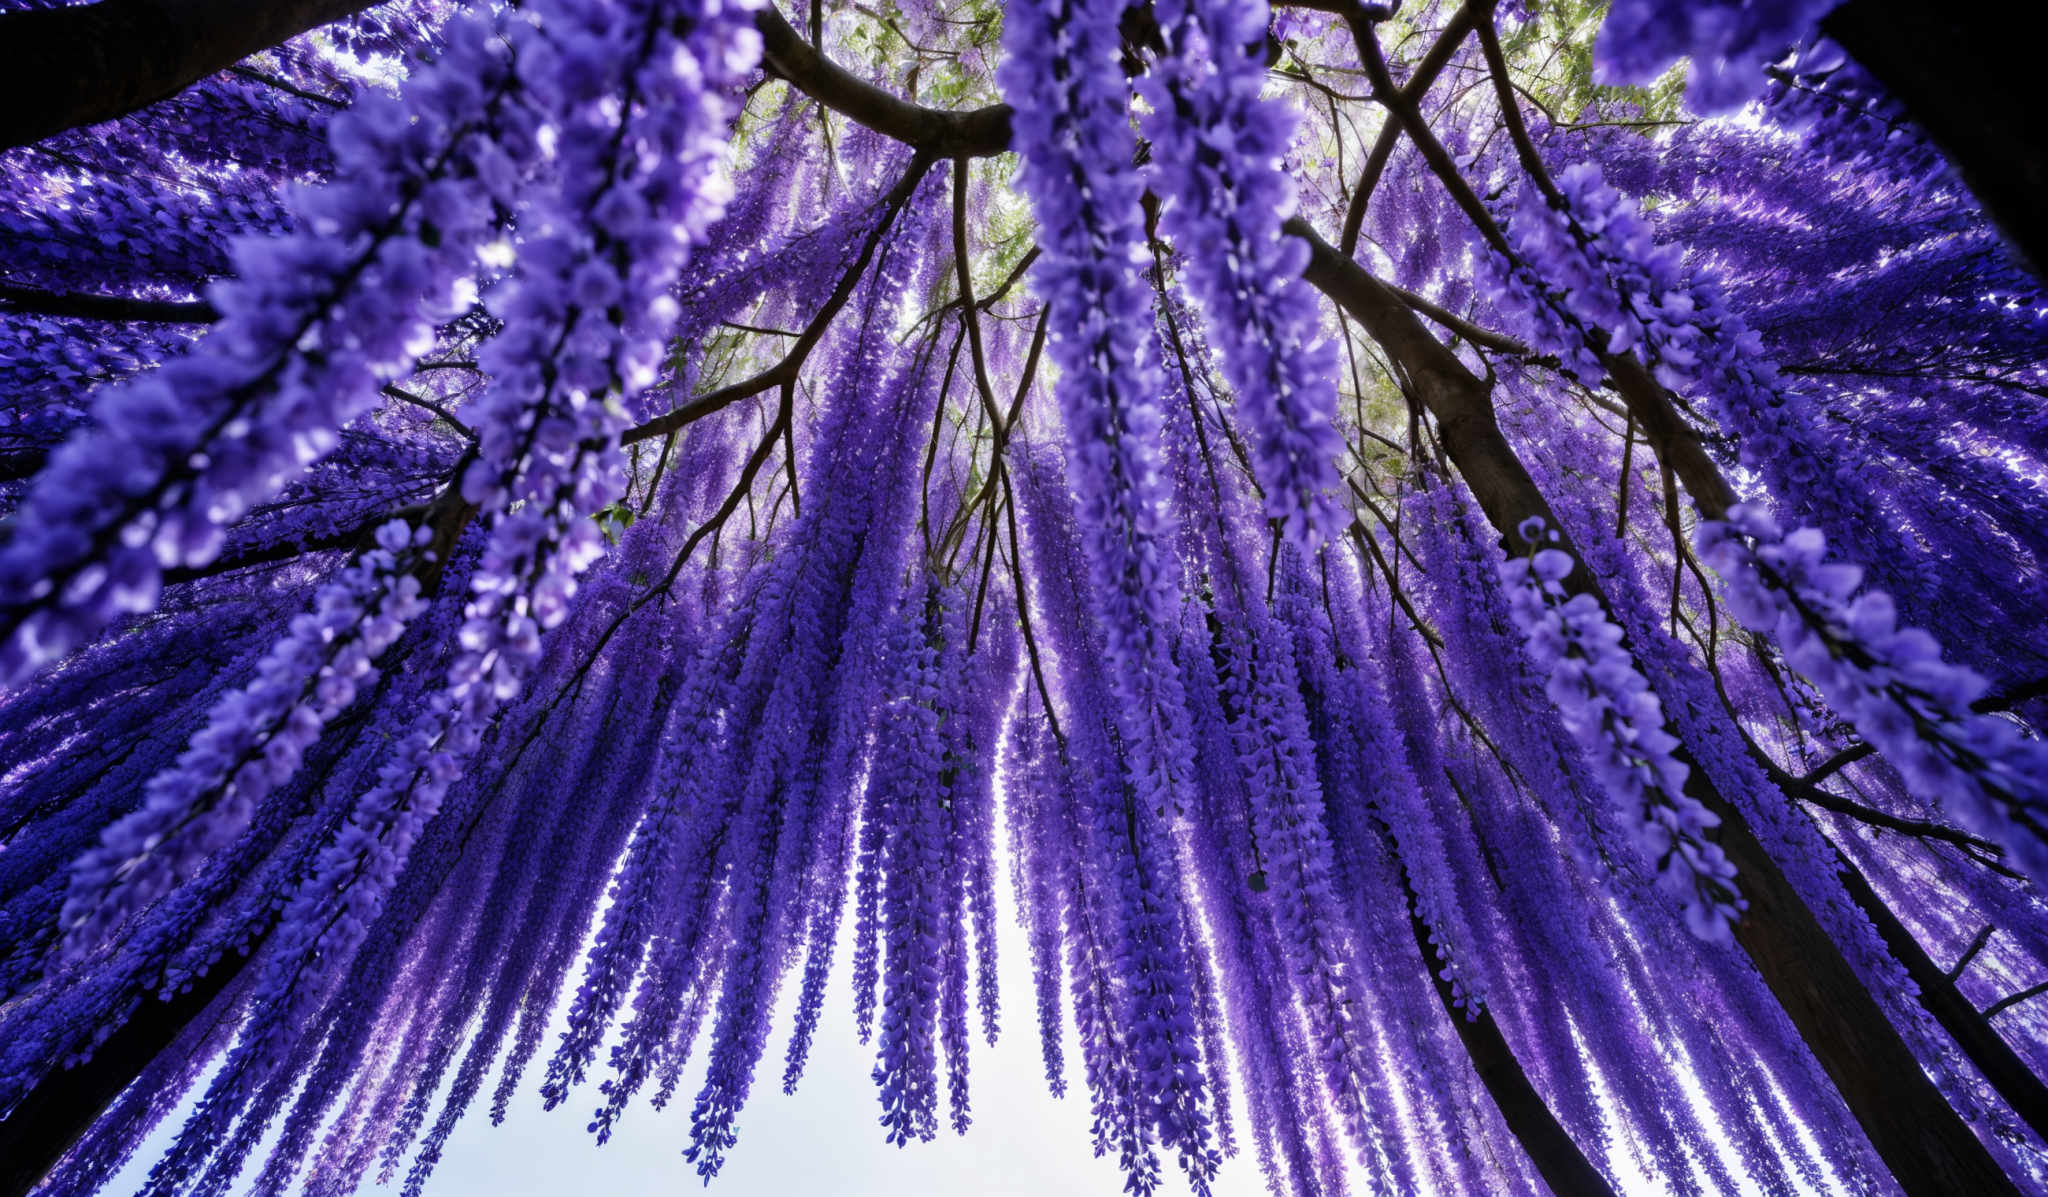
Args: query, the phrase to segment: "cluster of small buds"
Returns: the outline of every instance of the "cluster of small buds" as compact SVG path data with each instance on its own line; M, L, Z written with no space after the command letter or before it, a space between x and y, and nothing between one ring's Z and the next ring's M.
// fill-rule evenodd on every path
M1858 591L1864 572L1856 565L1828 560L1826 537L1811 527L1786 533L1766 511L1746 505L1730 509L1726 520L1702 523L1698 535L1700 552L1723 580L1730 609L1747 627L1774 640L1790 663L1897 768L1911 792L1941 803L1973 830L2006 846L2024 873L2048 879L2048 743L2030 736L2014 721L1972 710L1988 683L1973 671L1944 661L1940 643L1923 629L1899 626L1895 606L1882 590Z
M149 781L140 807L105 830L101 844L75 864L61 918L68 955L86 953L131 914L187 878L250 824L257 805L297 772L304 752L377 676L376 662L424 606L414 568L424 561L429 532L396 519L376 531L376 545L320 588L313 609L292 619L286 636L260 661L253 682L221 699L175 764Z
M1156 10L1169 52L1137 85L1151 109L1143 124L1152 145L1151 185L1163 199L1160 229L1178 245L1188 287L1199 303L1250 440L1255 475L1264 491L1266 511L1297 544L1311 547L1336 529L1337 463L1344 449L1336 427L1336 346L1319 337L1319 313L1313 291L1301 277L1310 257L1307 243L1283 233L1282 224L1297 208L1293 182L1282 166L1295 131L1293 113L1286 105L1263 97L1268 11L1264 0L1165 0Z
M938 655L926 638L920 603L908 603L892 632L892 691L881 716L868 790L874 819L880 822L883 883L879 897L886 965L874 1077L882 1106L881 1123L892 1146L933 1139L937 1130L937 1027L945 953L941 882L945 867L944 756L940 725Z
M297 195L293 233L244 239L233 252L238 278L209 290L222 319L197 351L104 392L94 404L94 421L54 454L17 512L14 535L0 551L0 685L72 652L115 618L155 608L165 568L205 564L220 552L224 529L336 447L340 428L377 401L379 384L401 374L432 344L435 325L468 308L474 249L496 225L496 206L539 147L530 127L515 128L511 64L485 18L451 21L440 58L397 97L368 94L331 125L337 181Z
M1492 256L1492 268L1499 281L1502 309L1526 327L1536 347L1556 357L1569 374L1594 383L1605 375L1600 352L1627 353L1646 341L1658 349L1691 338L1696 304L1683 282L1678 251L1656 245L1651 227L1637 207L1606 185L1597 165L1581 163L1560 171L1555 182L1567 205L1556 208L1534 185L1522 188L1505 223L1516 257ZM1675 347L1656 364L1661 382L1677 390L1688 380L1674 369L1693 365L1697 359L1689 348Z
M1833 42L1822 38L1775 71L1762 99L1765 109L1777 122L1805 133L1807 153L1816 151L1870 173L1916 187L1936 186L1950 170L1946 159L1910 119L1901 103L1859 64L1854 62Z
M1618 819L1656 871L1659 886L1683 905L1687 926L1703 940L1724 942L1745 905L1736 888L1734 867L1708 836L1720 819L1683 791L1689 768L1674 756L1679 742L1666 731L1662 706L1623 643L1624 634L1590 593L1567 596L1563 582L1577 564L1569 552L1552 546L1558 538L1541 517L1531 517L1518 530L1533 552L1502 563L1501 578L1509 597L1510 613L1533 662L1546 676L1545 690L1605 789Z

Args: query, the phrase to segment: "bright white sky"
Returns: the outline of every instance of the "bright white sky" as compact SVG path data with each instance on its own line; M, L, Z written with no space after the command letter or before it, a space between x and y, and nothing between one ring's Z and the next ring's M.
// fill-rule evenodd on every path
M585 1128L598 1103L609 1048L600 1049L592 1077L557 1111L543 1112L536 1087L566 1022L560 1007L503 1125L492 1127L487 1108L496 1070L450 1139L424 1197L675 1197L704 1191L708 1197L1122 1197L1124 1180L1112 1157L1092 1157L1087 1093L1075 1047L1070 1005L1064 1001L1067 1097L1055 1100L1044 1085L1027 940L1015 920L1010 852L997 849L998 957L1003 1033L994 1049L979 1038L979 1015L969 1011L975 1033L969 1077L974 1124L965 1137L952 1134L942 1105L940 1138L899 1148L884 1142L872 1072L875 1052L855 1041L850 982L853 912L846 911L824 1012L798 1093L784 1096L780 1084L801 961L786 980L769 1046L738 1124L739 1142L707 1191L681 1153L688 1142L689 1112L703 1077L708 1018L689 1068L668 1109L655 1111L643 1096L627 1109L608 1144L600 1148ZM1233 1088L1233 1114L1241 1153L1224 1161L1213 1187L1214 1197L1268 1197L1251 1145L1241 1097ZM204 1082L104 1191L104 1197L134 1197L191 1107ZM1668 1191L1623 1157L1600 1161L1625 1197L1669 1197ZM1738 1180L1740 1197L1760 1197L1727 1143L1716 1145ZM1163 1158L1163 1197L1181 1197L1189 1191L1170 1158ZM1373 1191L1363 1169L1354 1165L1348 1180L1355 1195ZM1694 1102L1702 1098L1689 1068L1675 1073ZM364 1197L398 1193L391 1187L363 1186ZM994 820L999 842L1006 826L1000 805ZM580 959L568 979L572 988L581 975ZM1801 1197L1820 1196L1796 1184Z
M1053 1099L1042 1078L1026 944L1013 922L1005 921L999 952L1005 1031L993 1050L976 1039L970 1079L975 1123L964 1138L943 1127L938 1140L897 1149L884 1142L872 1079L873 1048L855 1042L847 967L852 943L844 942L807 1073L795 1096L782 1095L779 1085L792 1001L783 1001L770 1049L739 1125L740 1141L709 1192L714 1197L914 1197L961 1194L1022 1197L1116 1197L1123 1183L1113 1159L1090 1156L1088 1104L1078 1071L1070 1076L1068 1097ZM610 1145L598 1149L583 1128L598 1099L593 1087L578 1105L543 1114L530 1090L499 1129L483 1118L467 1120L454 1136L427 1197L518 1193L605 1194L675 1193L697 1189L696 1176L679 1154L687 1139L689 1100L702 1076L702 1038L693 1074L668 1109L656 1112L640 1101L628 1113ZM1217 1197L1258 1197L1266 1191L1254 1159L1244 1156L1224 1162Z

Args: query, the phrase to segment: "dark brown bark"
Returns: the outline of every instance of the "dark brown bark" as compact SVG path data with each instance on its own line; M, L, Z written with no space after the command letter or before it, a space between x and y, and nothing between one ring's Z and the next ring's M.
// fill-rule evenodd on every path
M2048 1086L2026 1066L1980 1012L1966 1000L1853 866L1843 861L1840 872L1847 891L1876 926L1894 957L1905 967L1920 989L1919 999L2018 1116L2040 1135L2048 1139ZM1737 494L1668 394L1636 355L1604 353L1601 358L1613 386L1660 461L1675 473L1703 516L1720 519L1737 500ZM1883 816L1823 790L1812 782L1871 750L1866 743L1844 751L1805 779L1787 776L1770 760L1758 758L1783 789L1800 800L1913 835L1945 840L1970 851L1989 852L1991 845L1950 827ZM1534 172L1538 165L1533 152L1524 156ZM1994 862L1980 858L1987 866L2016 876ZM1490 32L1482 25L1483 42Z
M2042 1139L2048 1142L2048 1088L1958 988L1952 978L1933 961L1901 921L1892 912L1857 869L1845 862L1840 872L1849 895L1870 918L1895 959L1901 963L1920 990L1919 1003L1932 1014L2015 1114Z
M1513 1053L1490 1010L1483 1008L1471 1019L1457 1005L1452 983L1443 977L1427 923L1418 912L1416 895L1403 873L1402 878L1414 938L1444 1011L1457 1032L1477 1075L1509 1128L1555 1197L1614 1197L1615 1190L1566 1132Z
M146 997L127 1019L84 1063L46 1075L0 1123L0 1197L21 1197L31 1191L122 1091L239 976L248 958L233 954L218 961L185 992L165 1002Z
M787 81L828 108L846 114L856 122L938 158L980 157L1002 152L1009 145L1011 108L1007 105L993 105L969 111L955 112L925 107L900 98L844 70L803 39L771 5L761 11L755 23L763 39L763 63L769 74Z
M1693 768L1686 790L1722 819L1719 843L1737 869L1749 906L1734 934L1900 1185L1910 1197L2019 1193L1971 1129L1947 1102L1836 945L1734 808ZM1295 219L1288 229L1310 242L1313 256L1305 277L1345 309L1406 370L1417 397L1437 420L1443 448L1512 552L1526 548L1515 526L1532 514L1558 526L1549 506L1496 424L1489 388L1428 332L1398 296ZM1565 582L1573 590L1600 596L1598 584L1581 564Z
M252 54L268 49L298 34L371 7L375 0L101 0L89 4L0 15L0 150L32 143L68 129L113 119L162 100Z
M150 300L121 296L50 292L31 288L0 284L0 312L16 312L29 315L124 322L179 323L209 323L218 319L218 312L209 301Z
M1693 770L1694 794L1723 820L1721 844L1741 875L1750 906L1735 935L1903 1188L1913 1197L1948 1197L1953 1193L2016 1194L2017 1190L1926 1074L1842 954L1735 810ZM1400 297L1320 239L1305 221L1294 220L1288 230L1310 242L1314 254L1305 278L1350 312L1402 367L1436 422L1445 450L1512 551L1523 549L1516 525L1529 515L1543 515L1556 527L1555 515L1497 426L1487 386L1424 328ZM759 21L772 63L780 74L811 96L861 123L912 144L956 156L986 156L1007 149L1010 112L1002 105L952 115L918 107L855 77L811 50L771 11ZM1733 494L1709 457L1633 362L1610 362L1623 395L1650 415L1643 430L1709 514L1726 508ZM1581 564L1566 584L1597 595L1598 585Z
M1733 809L1703 784L1695 795L1723 818L1721 844L1739 869L1751 906L1735 933L1904 1190L1913 1195L2017 1193L1970 1129L1947 1104L1834 944ZM368 7L367 0L103 0L98 4L0 17L0 149L133 111L297 33ZM1550 509L1497 427L1486 387L1422 327L1402 299L1294 221L1316 251L1307 278L1351 313L1406 369L1418 395L1436 419L1445 449L1507 543L1519 549L1516 523ZM84 1066L52 1075L0 1129L0 1197L26 1190L124 1086L199 1012L236 970L223 962L193 994L140 1008ZM760 17L768 68L828 106L938 157L987 156L1008 148L1010 110L1001 104L958 114L922 108L890 95L825 60L770 9ZM2048 218L2023 203L2038 194L2041 136L2034 132L2009 155L2018 184L1980 182L1977 150L1949 148L1989 208L2022 245L2039 245L2021 231ZM1542 1118L1563 1135L1494 1028L1475 1041L1460 1015L1459 1032L1504 1112L1545 1142ZM1690 435L1671 435L1664 443L1697 499L1718 477ZM1887 83L1882 52L1835 31ZM1858 0L1843 11L1904 9L1899 0ZM1946 85L1980 67L1927 66ZM1944 121L1915 111L1947 148ZM1598 593L1582 566L1568 584ZM1651 439L1684 430L1644 426ZM1560 1193L1606 1192L1602 1188L1558 1187ZM1563 1156L1544 1148L1556 1167L1570 1169ZM1914 106L1913 87L1891 83ZM2027 128L2023 113L2001 124ZM1418 926L1419 945L1428 953L1426 930ZM1946 101L1919 101L1932 113Z
M2040 276L2048 277L2048 107L2038 95L2040 40L2024 34L2015 18L2033 6L1986 4L1931 5L1910 0L1850 0L1828 16L1822 28L1883 84L1956 167L1987 212Z

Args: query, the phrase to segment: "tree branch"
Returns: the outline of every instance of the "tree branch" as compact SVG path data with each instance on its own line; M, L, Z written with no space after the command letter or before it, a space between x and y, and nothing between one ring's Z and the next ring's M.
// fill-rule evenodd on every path
M185 323L204 324L218 320L218 312L211 303L204 300L181 301L144 299L121 296L59 293L0 283L0 310L38 316L124 322Z
M2048 981L2041 981L1995 1002L1984 1010L1983 1017L1987 1020L2011 1007L2043 993L2048 993Z
M960 113L925 107L900 98L838 66L803 39L772 6L763 8L755 22L763 40L763 62L770 74L783 79L826 107L868 128L937 158L986 157L1005 151L1010 143L1011 107L1002 103Z
M934 159L920 152L882 202L885 209L854 262L842 275L832 294L779 362L751 378L692 399L679 408L624 432L621 439L622 446L669 434L730 405L778 386L793 385L803 363L850 297L876 249Z
M63 131L121 117L166 98L244 58L277 45L297 35L372 7L378 0L103 0L89 4L0 14L0 150L36 142Z
M1951 968L1945 974L1947 979L1952 983L1956 982L1974 959L1988 943L1995 929L1993 924L1987 923L1979 930Z
M1360 181L1348 205L1338 245L1346 256L1354 256L1368 202L1397 144L1402 125L1399 120L1389 120L1383 125L1362 169ZM1460 8L1411 74L1401 93L1403 104L1416 107L1446 66L1472 26L1472 16L1469 6Z

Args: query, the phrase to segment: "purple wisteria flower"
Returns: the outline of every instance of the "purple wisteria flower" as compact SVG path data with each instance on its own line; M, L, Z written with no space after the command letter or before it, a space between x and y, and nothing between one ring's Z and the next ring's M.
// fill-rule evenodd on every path
M1590 593L1567 595L1563 582L1577 565L1570 553L1552 546L1556 538L1541 518L1530 518L1518 532L1534 548L1528 557L1508 559L1499 567L1516 627L1522 632L1530 658L1546 675L1545 688L1606 792L1619 826L1627 829L1666 892L1683 905L1688 928L1705 940L1725 941L1744 906L1736 887L1734 867L1708 835L1721 819L1684 791L1689 768L1674 755L1680 744L1665 728L1663 709L1623 643L1624 635Z
M2023 871L2036 878L2048 877L2048 745L2005 718L1971 709L1989 688L1986 680L1969 669L1944 661L1940 642L1923 629L1900 626L1893 601L1880 590L1859 590L1864 572L1855 565L1830 560L1825 535L1810 527L1785 532L1769 514L1752 506L1737 506L1724 521L1703 522L1698 533L1700 552L1723 580L1731 609L1748 627L1771 638L1792 665L1900 771L1910 789L1952 811L1965 825L2007 847Z
M67 951L76 955L92 948L129 915L186 879L249 824L258 804L293 775L328 724L377 678L377 661L425 605L414 570L425 563L428 531L395 520L378 530L375 545L318 590L313 610L291 620L287 634L256 667L256 679L215 704L206 726L172 767L149 780L141 807L106 829L100 847L78 860L62 915Z
M1606 82L1647 85L1679 58L1689 59L1691 75L1686 99L1703 113L1720 113L1739 107L1764 89L1767 68L1814 34L1822 17L1835 7L1837 0L1689 0L1681 5L1649 0L1620 0L1610 8L1595 45L1595 62Z
M1280 228L1297 207L1293 183L1283 166L1294 132L1294 113L1284 104L1262 98L1268 9L1263 0L1165 0L1155 10L1168 50L1138 85L1150 108L1143 125L1151 144L1150 182L1161 198L1160 228L1179 248L1182 271L1202 313L1251 441L1255 474L1264 490L1266 511L1299 544L1310 547L1336 531L1337 463L1344 447L1336 430L1336 346L1320 338L1315 295L1300 276L1309 259L1308 245Z

